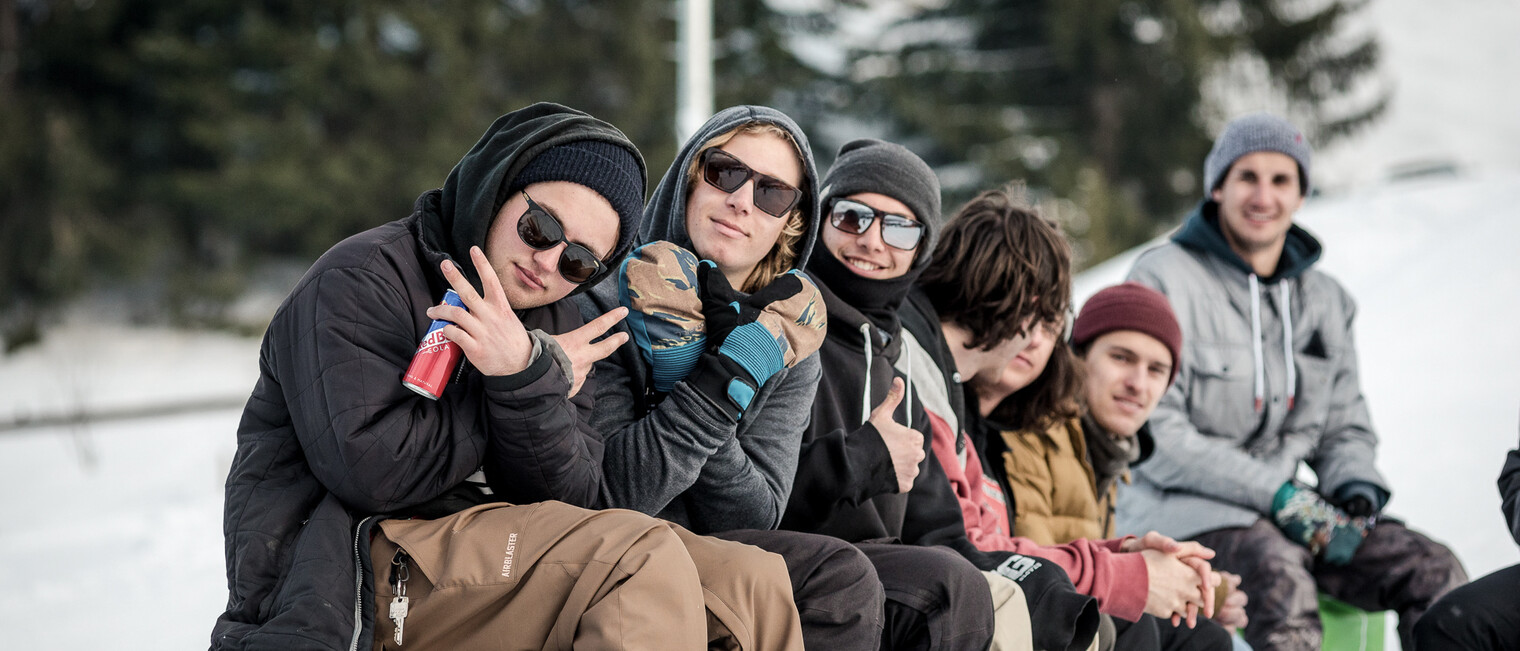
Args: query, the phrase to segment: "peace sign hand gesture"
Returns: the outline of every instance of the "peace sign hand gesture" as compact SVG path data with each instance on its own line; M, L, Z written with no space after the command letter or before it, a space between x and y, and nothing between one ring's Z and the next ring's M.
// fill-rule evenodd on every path
M532 340L507 299L495 271L480 248L476 246L470 249L471 258L480 274L485 297L478 294L452 261L446 260L440 265L443 274L460 298L464 306L436 305L427 310L428 317L452 322L443 328L443 336L456 344L475 367L488 377L510 375L524 370L530 362L533 346Z

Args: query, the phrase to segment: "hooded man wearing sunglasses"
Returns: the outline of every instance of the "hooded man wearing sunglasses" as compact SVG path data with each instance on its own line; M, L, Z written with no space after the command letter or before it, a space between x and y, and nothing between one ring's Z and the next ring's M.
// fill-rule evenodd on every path
M641 219L646 167L636 148L613 126L561 105L537 104L499 118L437 188L420 195L410 216L352 236L322 255L273 316L261 347L260 376L238 428L238 450L226 482L225 535L229 600L212 633L212 649L369 648L379 638L419 648L472 648L508 640L513 647L702 648L709 642L703 583L684 544L666 523L635 513L578 509L598 505L602 481L602 437L589 426L592 390L582 385L591 366L627 339L618 333L593 343L626 314L620 308L586 322L567 298L608 276L608 263L630 251ZM401 379L433 319L450 321L443 334L464 353L458 370L436 398L416 394ZM451 287L464 307L437 305ZM772 558L783 592L790 596L780 558Z
M904 380L893 368L904 346L898 308L909 289L928 264L941 220L939 182L931 168L907 148L880 140L862 139L845 143L823 183L822 245L809 256L808 270L817 283L829 315L827 335L819 351L822 371L782 528L837 536L855 543L874 564L887 598L883 648L985 648L990 641L994 648L1064 648L1075 636L1069 631L1032 640L1029 613L1020 584L987 574L1012 555L980 552L968 541L958 505L943 471L929 458L928 423L920 403L905 394ZM1063 581L1074 600L1084 605L1091 600L1073 593L1063 573L1051 566L1024 579ZM1087 629L1096 627L1096 611L1089 612ZM1044 626L1048 634L1062 625Z
M799 270L818 233L817 176L805 133L786 114L765 106L734 106L715 113L684 143L647 204L640 246L619 265L615 281L575 298L589 317L621 304L634 308L618 329L632 332L629 342L597 365L597 408L593 423L605 434L606 504L657 515L697 533L744 543L782 555L789 570L794 603L783 606L799 612L805 647L841 651L876 649L881 632L882 590L870 563L853 546L829 537L774 530L787 502L802 433L819 372L814 349L823 336L821 307ZM782 337L754 329L759 320L735 327L738 306L773 316L807 304L819 310L793 309ZM734 358L754 360L783 341L787 344L772 373L749 374ZM761 602L755 627L767 627L781 612L767 612Z

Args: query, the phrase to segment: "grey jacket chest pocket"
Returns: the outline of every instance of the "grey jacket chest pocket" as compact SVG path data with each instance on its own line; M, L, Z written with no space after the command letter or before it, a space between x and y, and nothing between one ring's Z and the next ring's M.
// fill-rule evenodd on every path
M1189 365L1192 376L1188 379L1188 412L1191 423L1201 434L1237 441L1245 440L1255 429L1259 417L1254 405L1254 371L1250 349L1243 345L1226 345L1201 346L1191 351L1196 356Z
M1297 380L1293 408L1284 422L1284 429L1289 437L1304 437L1315 443L1325 427L1331 407L1332 398L1331 394L1335 364L1332 359L1300 352L1294 354Z

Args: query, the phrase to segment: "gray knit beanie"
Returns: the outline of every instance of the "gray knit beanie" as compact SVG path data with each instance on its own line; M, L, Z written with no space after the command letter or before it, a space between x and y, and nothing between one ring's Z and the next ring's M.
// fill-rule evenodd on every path
M1267 113L1255 113L1238 118L1230 122L1216 140L1204 163L1204 189L1206 197L1212 194L1235 161L1246 154L1259 151L1272 151L1284 154L1294 159L1299 167L1301 196L1307 196L1310 188L1310 148L1302 133L1286 120Z
M940 212L941 202L939 181L932 169L912 151L900 145L875 139L856 139L843 145L823 182L821 194L822 204L827 211L833 199L866 192L878 193L902 201L925 226L926 231L917 248L915 263L932 252L943 219Z

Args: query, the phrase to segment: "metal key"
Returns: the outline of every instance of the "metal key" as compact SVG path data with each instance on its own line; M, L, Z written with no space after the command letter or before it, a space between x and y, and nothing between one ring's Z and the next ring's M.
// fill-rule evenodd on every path
M404 623L409 611L409 600L406 594L406 583L409 578L408 556L403 549L398 548L392 560L392 583L395 595L389 606L389 617L395 624L393 639L397 646L403 645L403 637Z
M397 646L403 645L403 636L404 622L409 610L409 599L404 596L395 596L390 604L389 611L389 617L395 624L393 639Z

